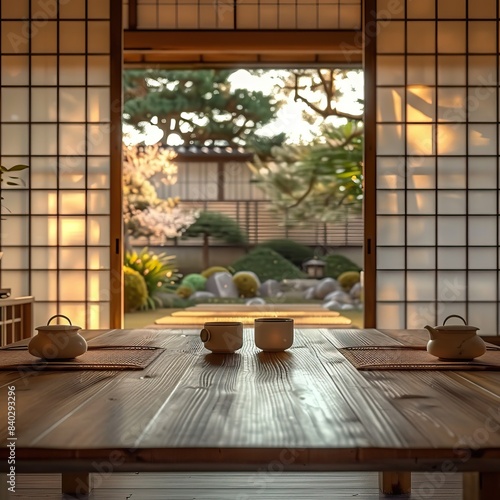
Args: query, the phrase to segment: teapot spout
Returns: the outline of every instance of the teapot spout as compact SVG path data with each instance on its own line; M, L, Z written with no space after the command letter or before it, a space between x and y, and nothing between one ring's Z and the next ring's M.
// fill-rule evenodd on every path
M428 325L424 326L424 328L429 332L430 336L431 339L434 340L437 338L437 333L438 333L436 329Z

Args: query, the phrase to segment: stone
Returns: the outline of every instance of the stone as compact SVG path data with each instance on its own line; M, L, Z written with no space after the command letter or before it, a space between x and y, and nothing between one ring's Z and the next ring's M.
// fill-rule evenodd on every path
M317 285L318 281L319 280L307 278L301 278L297 279L284 279L281 283L282 291L294 290L299 291L304 291L313 286Z
M314 300L315 296L315 287L310 287L305 291L303 296L305 300Z
M315 290L315 299L323 300L326 296L332 292L339 290L341 288L337 280L328 277L323 279L316 285Z
M334 311L338 311L341 310L342 306L343 305L333 300L325 303L324 303L322 307L326 309Z
M253 297L255 298L251 298L245 301L245 305L249 305L247 306L254 305L266 305L266 301L262 298L258 297Z
M212 293L207 291L195 291L189 298L193 300L200 301L207 301L210 299L215 297L216 296Z
M262 297L272 297L277 296L281 291L280 284L277 280L271 279L267 279L259 288L259 295Z
M361 299L362 289L361 283L357 283L355 284L354 284L349 293L353 299Z
M228 298L238 298L238 291L232 279L232 275L227 272L218 272L210 276L207 280L205 287L207 291L213 294L217 297Z
M349 294L343 291L340 290L329 293L325 299L327 301L335 301L342 304L352 304L353 300Z
M343 311L354 310L355 308L356 307L352 304L348 304L346 303L341 305L341 310Z

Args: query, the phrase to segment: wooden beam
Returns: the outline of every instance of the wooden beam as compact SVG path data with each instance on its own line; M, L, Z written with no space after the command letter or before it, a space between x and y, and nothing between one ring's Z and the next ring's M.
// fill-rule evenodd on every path
M496 473L480 473L472 472L472 473L463 473L463 500L490 500L498 497L500 489L500 474Z
M87 495L91 492L92 488L91 481L91 475L85 471L81 473L65 473L61 474L61 493L67 495L76 496L76 498L82 498L82 496Z
M256 30L234 31L174 30L170 31L156 30L124 30L124 52L141 53L150 51L163 52L188 53L274 53L278 52L287 53L295 52L320 54L325 53L337 53L348 63L353 56L362 54L361 36L359 31L349 30L338 31L320 30L282 30L268 31Z

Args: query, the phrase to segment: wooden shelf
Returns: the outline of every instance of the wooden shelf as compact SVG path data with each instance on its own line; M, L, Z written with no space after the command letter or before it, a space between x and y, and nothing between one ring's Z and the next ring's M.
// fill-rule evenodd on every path
M30 296L25 297L9 298L0 300L0 347L23 339L30 338L33 334L33 309L34 297Z

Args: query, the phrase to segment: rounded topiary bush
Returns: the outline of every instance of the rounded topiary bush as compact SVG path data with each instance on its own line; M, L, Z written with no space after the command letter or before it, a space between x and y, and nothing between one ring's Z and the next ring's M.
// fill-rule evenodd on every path
M355 271L348 271L343 273L339 276L337 280L344 290L349 291L355 284L360 282L360 273Z
M241 271L236 273L233 277L233 281L238 291L239 296L246 298L251 298L256 296L260 286L260 282L257 276L252 272L245 271Z
M349 271L354 271L359 273L362 270L359 266L345 256L336 254L331 254L325 257L324 259L326 263L325 272L325 277L330 277L336 279L343 273Z
M201 272L201 275L207 279L214 274L218 272L228 272L230 271L226 268L221 266L212 266L208 268Z
M304 262L313 258L314 256L314 251L309 247L288 239L275 239L271 240L265 241L255 248L270 248L281 255L283 257L291 262L298 267L301 268Z
M193 294L195 290L190 286L185 284L181 284L177 289L175 293L180 297L184 299L188 298Z
M205 286L206 284L207 278L200 274L193 273L185 276L181 281L181 285L186 285L192 287L196 291L201 291L205 290Z
M295 279L307 277L306 275L290 262L272 249L262 247L252 251L232 264L232 268L236 271L251 271L255 273L261 282L271 279L279 281L286 279Z
M131 312L142 308L146 306L148 297L148 292L144 278L139 272L126 266L123 267L124 275L124 304L125 312Z

